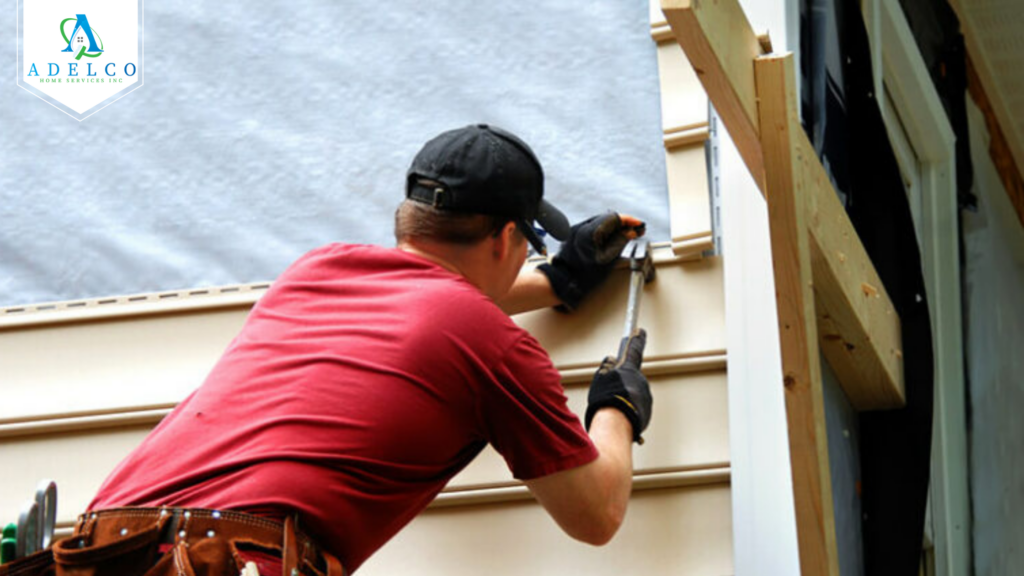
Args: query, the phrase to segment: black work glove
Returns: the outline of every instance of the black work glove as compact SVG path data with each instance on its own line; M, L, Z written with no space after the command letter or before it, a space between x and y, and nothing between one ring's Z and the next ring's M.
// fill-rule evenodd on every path
M564 312L575 310L586 295L605 280L615 265L629 239L626 233L630 228L624 227L618 213L607 212L572 226L569 237L563 242L559 251L550 263L543 264L538 267L548 278L555 294L564 305L558 308ZM636 230L638 235L643 233L642 227Z
M634 442L643 443L641 435L648 425L652 414L652 398L648 381L640 371L647 333L641 329L636 335L623 340L620 350L620 358L606 357L593 378L588 397L588 405L585 417L585 424L588 432L594 415L602 408L612 407L621 411L632 424Z

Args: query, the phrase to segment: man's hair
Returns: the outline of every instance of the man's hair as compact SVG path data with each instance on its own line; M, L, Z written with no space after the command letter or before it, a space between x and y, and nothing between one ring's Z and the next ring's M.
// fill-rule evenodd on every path
M419 239L461 245L472 245L490 236L496 235L507 222L511 221L508 217L455 212L436 208L431 205L412 200L404 200L395 212L394 234L397 242Z

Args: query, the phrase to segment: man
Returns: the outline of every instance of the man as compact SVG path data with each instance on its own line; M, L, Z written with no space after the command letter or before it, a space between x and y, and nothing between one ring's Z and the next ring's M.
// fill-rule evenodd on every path
M593 544L607 543L622 522L631 488L633 443L648 424L652 406L647 382L638 370L645 336L632 341L630 360L619 366L606 362L593 381L586 418L589 435L567 407L558 372L536 340L512 322L507 314L556 304L572 310L607 275L626 241L643 229L639 220L608 213L568 229L561 214L543 199L543 172L531 149L517 137L498 128L480 125L447 132L425 144L409 170L405 202L395 212L396 249L334 244L311 251L287 269L253 309L241 331L200 388L177 407L107 479L71 537L54 548L57 564L95 567L95 574L236 574L251 561L261 574L338 574L352 571L428 505L449 480L490 443L568 535ZM521 272L529 243L544 251L535 223L566 239L558 256L535 271Z

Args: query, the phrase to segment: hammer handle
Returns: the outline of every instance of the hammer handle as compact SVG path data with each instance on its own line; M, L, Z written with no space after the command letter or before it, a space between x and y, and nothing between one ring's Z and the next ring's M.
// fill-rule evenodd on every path
M630 274L630 290L628 299L626 317L623 334L623 338L629 338L637 333L642 291L645 283L644 272L641 270L633 270Z

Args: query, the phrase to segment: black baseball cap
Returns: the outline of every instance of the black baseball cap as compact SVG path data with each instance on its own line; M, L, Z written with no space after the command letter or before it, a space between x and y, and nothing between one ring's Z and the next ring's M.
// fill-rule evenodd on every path
M546 254L545 245L535 225L561 242L568 237L570 229L567 218L560 211L544 199L544 176L540 163L528 145L513 134L495 126L477 124L444 132L426 143L414 159L407 173L406 198L429 204L439 209L507 217L512 220L538 253Z

